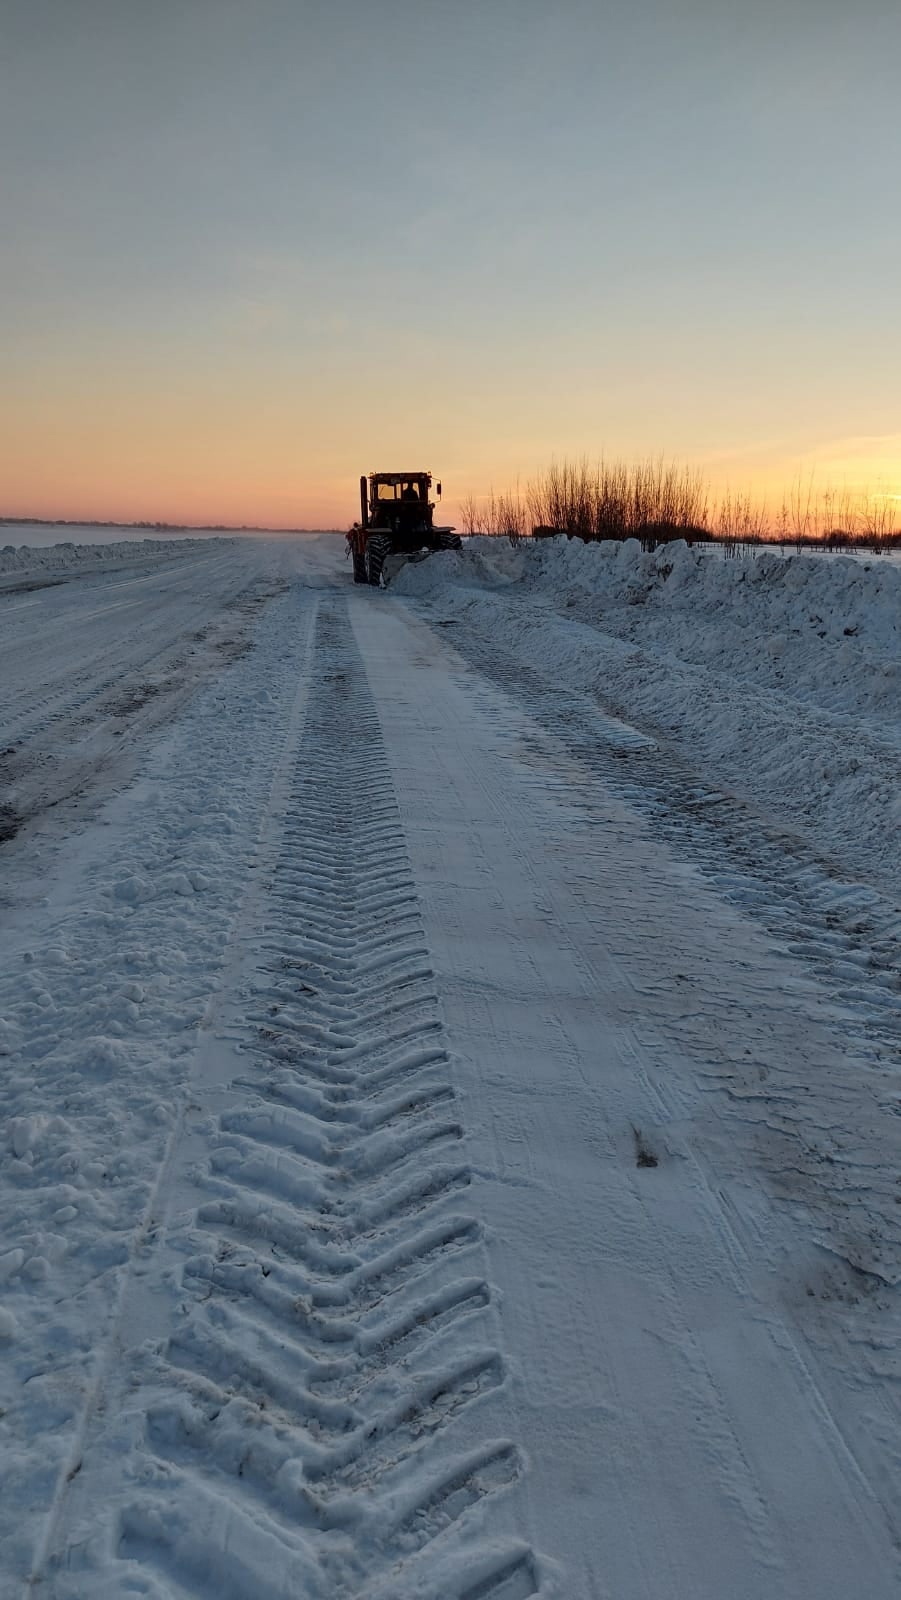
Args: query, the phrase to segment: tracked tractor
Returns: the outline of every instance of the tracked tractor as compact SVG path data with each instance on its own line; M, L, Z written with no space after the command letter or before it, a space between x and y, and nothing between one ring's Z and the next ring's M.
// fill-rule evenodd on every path
M347 536L349 552L352 556L354 581L378 586L385 581L387 558L396 554L409 559L437 550L461 548L461 540L452 527L439 527L434 524L435 503L430 499L432 476L427 471L374 473L360 478L361 520L353 525ZM436 484L436 497L441 498L441 482Z

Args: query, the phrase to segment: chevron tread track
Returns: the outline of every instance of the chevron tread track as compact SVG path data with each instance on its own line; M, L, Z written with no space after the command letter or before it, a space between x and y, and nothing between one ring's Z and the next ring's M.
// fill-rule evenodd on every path
M139 1396L128 1400L140 1434L108 1532L113 1559L102 1583L93 1572L90 1593L266 1600L270 1597L430 1595L471 1600L524 1600L542 1587L533 1551L491 1514L523 1470L515 1442L496 1432L490 1398L505 1382L479 1224L468 1204L469 1177L434 982L375 705L342 602L333 599L318 611L312 683L252 978L243 995L243 1068L195 1166L196 1204L176 1248L185 1254L180 1304L159 1351L146 1354ZM55 1596L79 1596L77 1551L58 1539L44 1579Z

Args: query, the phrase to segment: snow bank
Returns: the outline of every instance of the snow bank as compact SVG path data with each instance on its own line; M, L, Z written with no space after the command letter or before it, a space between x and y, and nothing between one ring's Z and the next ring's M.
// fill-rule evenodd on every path
M646 555L637 540L588 546L561 538L512 548L506 540L473 539L461 553L406 568L395 583L399 592L434 596L450 584L498 588L514 583L583 618L600 621L618 634L678 647L680 657L699 665L714 666L764 685L788 688L792 694L836 710L901 719L901 565L889 560L767 552L735 559L679 541Z
M405 568L396 581L396 592L440 605L462 624L453 635L464 646L469 628L565 692L585 691L617 713L656 733L730 789L808 837L814 846L839 857L849 869L901 888L896 842L901 815L901 566L889 560L766 553L735 559L679 541L646 555L636 540L588 546L562 539L518 546L483 538L471 540L465 549Z
M5 519L0 525L0 544L10 544L41 548L72 541L82 545L155 541L184 543L187 539L218 537L222 530L195 528L167 528L107 523L92 524L88 523L19 522Z
M154 539L143 538L105 543L80 544L68 541L48 546L20 545L6 545L0 549L0 576L50 572L70 572L74 569L90 569L95 567L162 559L209 550L218 541L200 538Z

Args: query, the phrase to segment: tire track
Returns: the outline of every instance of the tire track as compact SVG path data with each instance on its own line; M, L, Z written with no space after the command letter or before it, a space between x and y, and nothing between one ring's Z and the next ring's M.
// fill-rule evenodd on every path
M836 863L819 853L789 829L766 819L739 797L705 782L702 774L672 750L616 721L628 714L621 706L600 704L590 695L549 685L537 671L462 628L455 635L454 646L488 678L523 703L531 716L557 739L588 779L579 784L578 774L567 773L567 791L590 806L597 781L653 823L654 830L692 857L726 897L739 905L785 943L790 954L806 960L837 997L861 1015L875 1034L888 1033L897 1044L901 1039L896 1000L901 988L901 908L875 887L848 878Z
M449 1600L523 1600L541 1589L532 1549L508 1531L507 1494L522 1472L517 1445L495 1429L495 1400L505 1380L478 1221L467 1204L470 1181L431 966L375 706L342 599L320 608L305 722L289 789L253 977L241 994L238 1067L199 1134L188 1128L177 1158L186 1193L161 1248L161 1262L180 1260L178 1300L165 1336L134 1355L135 1371L111 1373L100 1409L118 1422L95 1422L84 1456L115 1457L118 1428L126 1464L103 1539L103 1562L78 1541L79 1496L85 1515L98 1481L81 1474L44 1580L57 1596L87 1593L71 1576L91 1570L90 1593L241 1597L438 1595Z
M760 1084L748 1088L741 1071L713 1060L709 1066L710 1084L729 1096L737 1119L758 1130L774 1191L790 1201L803 1191L828 1240L836 1218L846 1226L847 1238L838 1252L853 1281L881 1291L901 1282L901 1222L897 1200L897 1072L901 1043L901 908L874 886L853 880L794 833L763 816L741 798L704 782L703 775L679 754L619 723L625 708L549 682L539 672L463 624L454 631L454 646L462 658L526 709L535 724L534 749L525 752L546 770L549 762L560 766L562 792L601 827L606 823L606 796L611 794L644 819L680 858L693 862L721 895L756 921L793 963L802 963L820 984L832 1026L845 1041L848 1059L858 1063L856 1083L818 1083L821 1100L816 1118L808 1105L808 1089L796 1083L789 1067L761 1061Z
M0 837L14 837L21 827L60 803L80 798L96 786L101 775L127 755L130 747L172 716L177 706L205 675L242 652L255 611L277 592L280 584L250 575L227 558L208 565L207 576L217 580L212 620L209 593L202 594L202 615L195 596L179 597L172 615L157 601L150 616L139 618L127 636L121 622L116 639L93 653L90 664L77 666L62 683L59 662L42 693L22 692L29 708L15 715L16 701L6 702L0 712L0 794L9 824L4 836L0 817Z
M60 683L58 662L56 666L57 677L36 695L34 682L25 682L19 690L8 689L0 718L0 747L20 747L63 721L89 720L94 707L102 708L104 697L122 693L123 683L123 649L127 650L126 679L141 681L142 675L162 668L190 635L191 618L182 601L175 625L165 613L161 619L158 607L134 620L129 618L127 633L124 624L117 625L114 637L92 650L90 662L77 668ZM237 571L233 582L227 584L219 598L220 606L233 607L252 597L256 583ZM209 580L228 574L229 561L218 559L206 566ZM159 573L160 581L186 578L189 573L177 568L174 574L170 568ZM70 629L82 625L77 613L59 620ZM160 644L161 621L167 635Z

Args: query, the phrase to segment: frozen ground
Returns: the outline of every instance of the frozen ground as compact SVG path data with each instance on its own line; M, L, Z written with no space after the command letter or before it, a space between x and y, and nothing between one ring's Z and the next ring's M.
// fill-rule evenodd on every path
M798 566L714 576L679 549L662 559L476 545L407 569L387 594L352 587L338 539L221 542L69 563L53 584L0 592L2 963L0 974L0 1594L72 1600L297 1600L302 1597L611 1600L889 1600L901 1581L899 995L897 595L883 573L813 577Z

